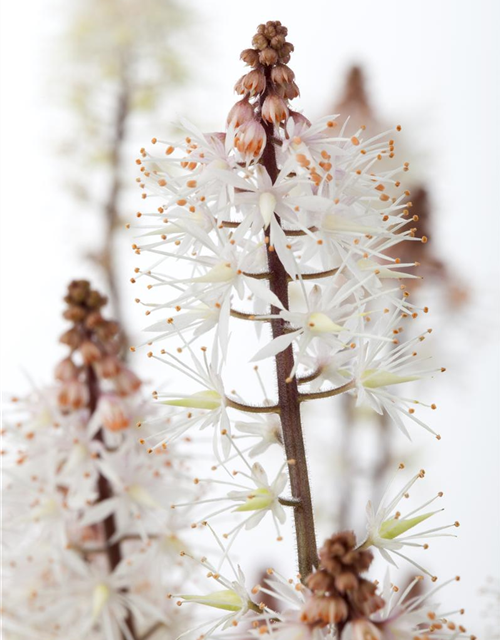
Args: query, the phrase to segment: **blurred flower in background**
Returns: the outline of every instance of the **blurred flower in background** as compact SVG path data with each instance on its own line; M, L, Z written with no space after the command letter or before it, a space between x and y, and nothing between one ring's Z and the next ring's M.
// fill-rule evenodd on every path
M194 486L187 482L189 459L163 447L149 457L137 441L136 423L154 417L154 408L141 391L141 381L119 356L120 344L119 325L101 316L106 300L87 281L72 281L65 299L67 306L63 316L73 324L60 338L70 352L57 366L55 383L33 391L26 398L15 399L5 427L3 466L4 493L3 628L8 639L23 638L133 638L159 630L170 638L177 637L177 611L166 595L180 584L185 584L187 575L179 554L187 522L169 507L172 501L194 494ZM169 419L166 415L159 423L166 424Z
M124 194L132 184L131 144L136 143L145 114L155 113L155 119L161 119L161 110L179 86L186 82L187 70L179 50L192 15L184 5L173 0L144 0L78 0L67 7L67 24L60 46L63 61L63 96L71 111L70 135L62 142L62 149L70 162L66 162L67 178L74 194L80 202L87 215L100 216L103 232L88 249L88 256L102 269L114 313L123 326L126 317L118 280L116 239L123 220Z

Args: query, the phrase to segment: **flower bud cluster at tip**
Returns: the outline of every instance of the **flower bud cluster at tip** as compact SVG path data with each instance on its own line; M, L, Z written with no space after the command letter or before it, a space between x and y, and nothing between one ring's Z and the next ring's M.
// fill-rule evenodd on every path
M99 401L108 407L103 416L103 425L114 432L129 427L129 422L120 406L119 398L134 394L141 387L141 380L120 360L120 328L117 322L105 319L101 312L108 299L92 288L87 280L75 280L70 283L64 301L68 304L62 316L73 324L61 337L59 341L69 347L70 355L61 360L55 369L55 376L61 385L58 395L58 402L61 409L67 411L79 410L89 405L90 395L88 380L88 370L92 368L97 380L106 381L112 385L112 391L102 395Z
M344 624L350 620L370 615L384 606L384 601L376 592L378 585L364 578L359 575L367 571L373 559L372 553L356 548L356 539L353 532L348 531L337 534L326 540L319 552L320 564L318 569L307 578L306 583L313 595L306 601L301 614L302 621L319 628L334 624Z
M235 85L236 93L245 97L234 105L229 114L227 121L229 128L234 129L234 145L247 160L258 159L263 151L267 138L263 121L269 125L284 126L289 117L302 117L289 109L288 101L299 96L299 90L295 80L295 73L287 66L294 48L292 43L286 41L288 30L278 21L269 21L265 24L260 24L252 41L253 48L245 49L241 54L241 59L253 69L241 77Z

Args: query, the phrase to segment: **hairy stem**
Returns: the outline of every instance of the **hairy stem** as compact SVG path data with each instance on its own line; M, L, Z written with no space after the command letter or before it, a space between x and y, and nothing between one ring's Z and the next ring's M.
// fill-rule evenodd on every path
M307 577L318 564L318 558L313 511L306 455L302 429L298 386L296 378L289 380L289 375L294 366L293 346L289 347L275 356L276 365L279 403L284 445L287 458L290 462L289 471L292 497L299 502L294 508L294 513L299 571L303 578ZM266 232L266 241L268 249L269 281L271 291L277 296L285 308L289 308L288 289L288 275L276 252L272 249L268 232ZM263 123L266 129L267 143L261 161L267 170L272 182L275 183L278 173L275 151L272 141L273 126ZM285 335L285 323L280 317L271 321L273 339ZM279 314L279 309L271 306L271 314Z
M116 524L114 516L111 514L104 520L103 525L105 537L105 547L110 571L112 572L118 565L122 558L120 542L111 543L110 541L116 533ZM97 377L91 365L86 368L87 383L89 391L89 411L91 416L96 410L100 392ZM101 502L113 496L112 491L109 481L99 472L98 483L98 492L99 496L98 501ZM129 612L125 621L131 636L135 639L136 637L134 624L131 612ZM100 429L94 437L98 440L103 441L102 429Z

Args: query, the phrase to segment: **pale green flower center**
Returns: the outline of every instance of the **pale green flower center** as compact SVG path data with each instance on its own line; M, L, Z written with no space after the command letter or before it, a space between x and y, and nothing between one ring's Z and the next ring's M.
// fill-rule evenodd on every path
M220 394L214 390L207 390L205 391L201 391L184 398L175 399L161 402L163 404L173 406L177 406L195 409L202 409L213 410L221 407L222 401Z
M429 518L434 513L427 513L407 519L400 519L392 518L387 520L382 523L377 534L382 538L392 540Z
M272 504L274 500L273 494L266 488L257 488L251 495L247 496L246 502L238 507L235 511L255 511L269 508Z
M241 597L234 590L221 590L205 596L191 595L183 595L181 596L184 600L194 602L219 609L236 612L242 610L243 604Z
M316 312L310 314L308 318L307 325L310 331L318 333L338 333L343 331L343 327L342 327L331 320L326 314L320 312Z
M110 590L107 585L103 584L98 584L94 589L92 599L92 615L94 620L99 616L110 597Z
M419 376L402 376L386 371L374 369L366 369L361 375L361 382L365 388L376 388L418 380Z

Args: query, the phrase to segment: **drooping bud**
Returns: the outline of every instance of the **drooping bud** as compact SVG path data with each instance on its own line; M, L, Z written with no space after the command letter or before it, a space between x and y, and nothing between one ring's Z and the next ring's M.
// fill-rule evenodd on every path
M227 120L227 124L232 127L237 128L246 122L251 121L254 117L254 109L250 104L247 98L243 98L245 99L239 101L233 106L228 115Z
M107 355L100 360L95 362L95 369L99 377L104 379L115 378L119 374L121 369L121 365L119 361L115 356L111 355Z
M254 69L247 74L241 79L242 85L246 92L250 93L251 96L263 93L266 87L266 79L264 73L259 69Z
M254 67L258 66L259 62L259 52L254 49L249 48L244 50L239 57L248 65Z
M360 574L366 571L370 566L372 559L371 553L356 547L356 539L353 532L344 532L333 536L325 542L319 552L320 562L320 568L308 577L306 582L313 595L306 605L303 610L303 620L311 624L315 623L320 625L344 622L371 615L385 604L381 597L376 594L377 586L370 581L362 578Z
M333 595L323 595L319 596L315 595L307 600L301 612L301 621L322 628L333 624L337 624L346 620L348 616L349 610L346 602L340 597Z
M268 122L277 125L287 119L288 115L288 109L284 99L275 94L270 94L265 99L262 108L262 118Z
M272 69L271 73L271 77L272 81L276 84L283 85L293 82L295 75L293 71L286 65L280 64Z
M84 408L89 403L89 392L87 386L81 381L77 379L73 379L65 382L61 388L58 395L58 402L62 409L75 410Z
M119 373L114 379L115 391L121 396L128 396L138 391L142 384L142 382L138 376L132 371L126 367L122 367Z
M260 63L266 66L272 66L278 62L278 54L275 49L270 47L266 47L265 49L261 51L259 55L259 59Z
M68 381L77 377L78 373L78 367L74 363L70 357L69 357L62 360L57 366L55 370L55 378L63 382Z
M117 397L110 394L104 394L99 400L96 412L104 428L114 432L123 430L129 427L130 423L130 417L128 416L122 401Z
M82 344L80 348L80 352L82 356L84 363L88 365L98 361L102 358L102 353L98 346L90 340L85 340Z
M234 144L236 148L242 155L246 161L256 160L260 157L265 147L267 138L265 130L261 123L254 119L243 124L238 130L234 140Z

